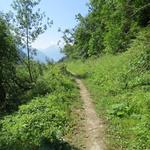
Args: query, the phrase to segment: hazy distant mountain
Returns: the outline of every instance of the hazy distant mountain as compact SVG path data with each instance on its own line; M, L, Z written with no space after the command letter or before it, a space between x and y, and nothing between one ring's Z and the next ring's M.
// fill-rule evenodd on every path
M37 50L36 53L37 54L33 56L33 59L43 63L47 62L46 61L47 56L42 52L39 50Z
M61 53L59 48L56 46L51 46L45 49L44 49L39 50L46 55L49 59L54 59L52 60L57 61L60 60L63 56L64 58L64 54Z
M18 49L18 53L21 58L26 58L27 57L26 53L22 50Z
M45 49L41 49L36 51L36 55L33 56L33 59L44 63L46 62L46 58L50 59L51 61L51 59L55 61L57 61L61 59L63 56L64 58L64 54L61 53L59 48L55 46L51 46ZM26 50L24 49L20 52L23 52L20 54L24 55L22 54L26 55Z

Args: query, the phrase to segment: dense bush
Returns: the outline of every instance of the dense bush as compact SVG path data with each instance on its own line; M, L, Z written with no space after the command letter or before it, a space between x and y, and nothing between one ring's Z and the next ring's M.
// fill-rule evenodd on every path
M55 96L57 95L52 95L44 98L37 98L33 100L27 105L22 105L17 113L13 115L9 116L8 116L3 120L0 123L1 123L1 127L0 144L1 149L15 149L13 150L20 149L35 149L39 147L42 140L43 139L48 139L50 143L51 141L52 140L57 139L61 139L64 134L67 130L67 128L69 124L69 116L66 103L62 103L62 99L66 98L61 95Z
M39 77L37 80L33 89L33 95L36 96L41 95L45 95L49 93L56 92L66 91L65 92L72 90L74 87L74 86L71 82L70 84L70 79L66 77L64 73L61 69L61 65L60 67L52 66L50 67L48 67L46 71L45 70L44 75L40 76Z
M0 48L0 111L4 111L6 109L7 103L12 103L12 99L11 98L14 91L15 86L14 78L16 73L15 66L16 68L18 54L17 50L17 46L16 46L14 38L9 28L8 29L8 24L1 13L0 14L0 43L1 41Z
M68 131L70 131L69 127L72 125L72 119L70 113L76 97L76 88L68 76L63 73L61 68L57 66L52 66L47 68L47 70L38 79L34 89L29 92L35 98L26 104L20 106L18 111L11 115L4 117L0 122L0 150L29 150L38 149L41 147L46 146L45 143L49 145L49 149L52 146L59 148L59 144L63 144L63 136L67 134Z
M139 52L138 53L134 55L134 62L132 59L131 66L132 64L132 69L135 70L135 68L138 72L141 71L141 73L146 71L150 70L150 62L149 64L150 56L150 27L146 27L148 28L144 28L141 32L140 31L137 37L132 44L130 49L134 52L135 50ZM140 56L139 54L140 52Z

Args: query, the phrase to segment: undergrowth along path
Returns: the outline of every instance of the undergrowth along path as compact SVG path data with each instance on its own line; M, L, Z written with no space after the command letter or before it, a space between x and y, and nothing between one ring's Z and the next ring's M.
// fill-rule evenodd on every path
M86 145L85 143L86 150L104 150L105 148L103 140L103 129L104 129L103 125L103 121L98 118L96 114L95 109L93 105L92 100L88 91L83 83L80 79L76 78L76 81L80 89L80 91L81 99L82 99L84 103L85 117L86 122L85 126L86 134Z

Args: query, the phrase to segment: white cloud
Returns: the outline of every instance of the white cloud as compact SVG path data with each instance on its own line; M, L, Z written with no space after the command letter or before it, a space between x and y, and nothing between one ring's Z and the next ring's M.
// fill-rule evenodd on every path
M60 38L58 36L56 37L51 37L47 34L44 34L40 36L39 37L32 45L34 48L41 49L45 49L49 47L58 47L58 45L57 45Z
M41 49L45 49L49 47L53 46L57 47L57 41L52 40L48 39L44 39L46 38L43 39L39 39L35 41L32 45L34 48Z

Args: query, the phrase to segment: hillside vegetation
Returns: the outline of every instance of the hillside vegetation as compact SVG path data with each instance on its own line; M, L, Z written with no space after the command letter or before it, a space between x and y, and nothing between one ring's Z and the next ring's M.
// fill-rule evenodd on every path
M54 63L54 62L47 59L45 64L39 62L34 60L36 49L32 48L32 43L37 39L39 35L43 33L53 23L50 19L46 17L45 13L40 11L42 10L37 8L41 0L14 0L12 3L13 12L6 13L0 12L0 85L0 150L18 150L57 149L78 149L73 146L74 129L80 119L72 110L80 109L82 104L79 100L79 93L73 79L67 72L63 65ZM26 50L26 53L22 52Z
M116 55L108 54L96 59L94 57L89 59L85 61L80 60L76 60L67 62L68 71L69 70L77 75L83 79L88 88L91 93L95 103L97 111L100 117L104 118L106 122L107 126L106 135L106 141L108 144L109 149L113 149L146 150L150 149L150 98L150 62L149 64L150 56L150 29L148 28L142 30L132 44L130 48L124 53Z
M69 71L70 71L83 79L92 95L98 113L106 122L107 129L106 132L106 141L108 144L108 149L113 149L146 150L150 149L150 107L150 29L150 4L148 0L138 0L134 1L128 0L90 0L88 6L89 10L88 14L84 17L80 14L77 15L78 25L71 30L66 30L63 37L66 43L63 50L67 57L66 63Z
M106 0L108 1L100 0L90 0L88 4L88 14L84 17L80 14L76 15L76 18L79 24L71 30L68 29L63 32L64 34L63 38L66 43L64 47L63 52L66 54L67 58L80 59L86 59L93 56L99 57L107 53L111 54L115 54L125 52L132 42L133 39L136 39L138 33L144 28L149 26L150 20L150 5L149 0Z
M48 148L55 149L60 147L63 149L69 148L69 144L65 143L63 137L70 133L71 135L73 126L75 122L71 113L71 109L75 107L78 101L78 92L72 80L68 76L65 72L64 67L49 65L42 75L38 77L36 84L33 89L28 92L28 98L33 97L28 103L24 104L19 107L18 111L10 115L4 117L0 121L0 149L7 150L20 150L18 149L27 150L39 149Z
M79 92L72 77L68 71L83 79L93 98L96 109L100 117L104 119L106 126L105 138L109 149L116 150L120 149L135 150L150 150L150 58L150 0L89 0L87 6L89 11L85 17L80 14L75 15L78 23L73 29L57 30L63 34L63 46L62 51L66 57L56 63L49 60L44 64L34 60L36 50L31 46L54 22L39 8L41 0L13 0L11 7L12 12L6 13L0 12L0 150L46 150L44 149L62 150L79 149L75 147L85 148L84 140L80 142L84 135L80 137L81 132L86 132L84 129L85 120L90 120L87 115L84 119L84 114L81 113L82 103L79 97ZM82 118L83 123L79 124ZM90 138L86 137L85 141ZM95 121L88 121L93 123Z

